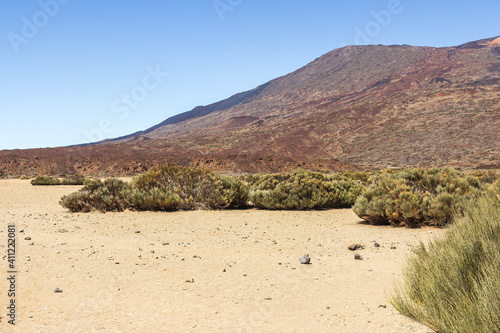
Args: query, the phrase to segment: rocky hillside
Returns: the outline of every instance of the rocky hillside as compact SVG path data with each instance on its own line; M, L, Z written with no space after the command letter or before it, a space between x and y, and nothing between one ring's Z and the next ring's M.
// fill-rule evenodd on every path
M171 118L147 130L87 147L61 148L49 151L0 151L0 170L8 173L14 157L31 162L35 170L41 164L40 157L45 154L56 156L69 149L78 151L77 156L91 155L104 159L116 155L115 162L120 164L119 154L133 156L133 160L143 164L163 160L170 160L184 164L205 165L224 171L242 172L249 171L277 171L301 166L318 169L334 169L355 166L359 168L378 168L416 166L441 166L448 165L465 168L500 168L500 38L491 38L453 47L440 48L404 46L348 46L328 53L296 71L255 88L211 105L199 107ZM93 169L100 170L95 161ZM36 161L32 155L39 155Z

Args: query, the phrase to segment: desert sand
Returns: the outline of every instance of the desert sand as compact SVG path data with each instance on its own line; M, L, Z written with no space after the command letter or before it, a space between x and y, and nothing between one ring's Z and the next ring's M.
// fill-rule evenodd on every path
M81 186L34 187L22 180L1 180L0 185L0 241L3 257L0 273L1 332L299 332L431 332L426 328L400 315L388 302L394 281L400 280L402 268L413 246L444 232L440 230L425 228L416 230L366 225L349 209L299 212L246 210L228 211L201 211L164 213L144 212L71 214L57 203L61 196L78 190ZM8 290L7 229L9 224L15 224L17 229L16 278L16 327L7 323ZM365 244L365 249L357 250L364 260L354 260L354 253L346 248L353 243ZM311 265L301 265L298 258L307 253L311 256ZM382 245L376 249L374 241ZM53 292L58 287L62 293Z

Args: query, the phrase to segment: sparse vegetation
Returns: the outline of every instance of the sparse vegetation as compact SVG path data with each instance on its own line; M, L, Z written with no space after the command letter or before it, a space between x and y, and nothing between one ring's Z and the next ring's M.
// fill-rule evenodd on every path
M464 174L452 168L441 169L433 168L428 170L420 169L409 169L396 173L384 173L372 175L371 183L364 194L358 198L353 208L354 212L363 219L373 224L389 224L396 226L418 227L424 225L443 226L451 222L454 213L462 211L468 200L475 198L484 191L484 187L476 177Z
M406 316L424 324L441 333L484 332L500 332L500 215L499 200L490 195L481 197L476 201L469 203L463 217L459 217L442 240L434 240L427 246L421 245L417 248L404 273L404 283L397 286L392 302L396 309Z

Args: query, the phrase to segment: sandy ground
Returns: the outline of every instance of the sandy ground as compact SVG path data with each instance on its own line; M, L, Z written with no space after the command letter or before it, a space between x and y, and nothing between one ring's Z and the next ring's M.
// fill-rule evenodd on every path
M442 232L435 229L408 230L364 225L350 209L306 212L236 211L205 211L161 213L138 212L71 214L58 204L59 198L81 187L32 187L28 181L2 180L0 184L0 244L3 258L0 269L0 332L327 332L431 332L424 327L401 316L387 301L394 281L400 279L401 269L412 246ZM16 278L16 327L7 323L8 290L7 229L9 224L15 224L17 229ZM347 247L353 243L362 243L367 247L359 252L365 260L356 260ZM303 266L297 258L306 253L310 253L312 264ZM381 244L381 248L374 248L374 240ZM60 288L63 293L54 293L55 288Z

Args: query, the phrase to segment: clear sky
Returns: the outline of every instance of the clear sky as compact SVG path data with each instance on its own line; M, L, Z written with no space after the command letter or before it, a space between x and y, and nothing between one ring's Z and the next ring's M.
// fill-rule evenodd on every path
M173 115L226 98L235 93L247 90L300 68L323 54L341 46L355 44L402 44L434 46L449 46L500 35L500 1L361 0L353 1L316 0L312 1L214 0L0 0L0 108L1 120L0 149L51 147L76 144L124 135L150 127Z

